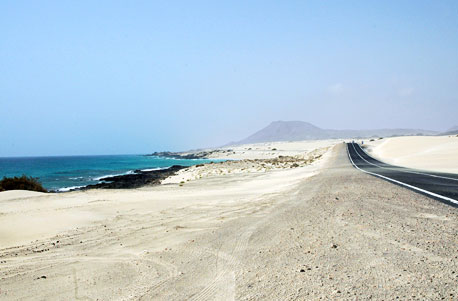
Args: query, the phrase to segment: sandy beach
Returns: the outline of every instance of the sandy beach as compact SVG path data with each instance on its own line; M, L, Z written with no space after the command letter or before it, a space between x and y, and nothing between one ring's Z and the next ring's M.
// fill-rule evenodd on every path
M335 299L431 299L450 298L458 294L456 287L456 249L458 216L455 209L423 196L359 172L350 165L342 142L335 140L284 142L247 145L214 150L213 157L237 160L190 167L163 181L163 185L126 190L95 190L48 194L20 191L0 192L0 299L83 300L190 300Z
M0 193L0 246L7 247L53 236L62 231L83 227L102 220L113 217L126 210L132 211L136 210L147 213L158 213L166 209L186 206L200 203L210 205L226 201L245 200L267 193L272 193L294 184L298 180L315 174L323 160L314 161L315 157L323 155L336 141L310 142L277 143L278 150L273 151L270 143L244 146L233 150L226 159L239 160L188 168L180 171L178 175L165 180L161 186L145 187L139 189L117 190L106 190L102 189L55 194L48 194L26 191L9 191ZM273 158L281 155L292 157L281 160L277 165L271 162L240 160L250 158ZM302 165L292 167L297 162ZM194 183L188 181L202 180ZM253 151L246 151L250 147Z

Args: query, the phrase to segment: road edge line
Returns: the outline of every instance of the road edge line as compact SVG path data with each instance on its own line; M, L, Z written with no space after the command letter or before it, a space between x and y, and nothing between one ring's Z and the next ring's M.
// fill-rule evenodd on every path
M366 171L360 168L355 164L351 158L351 156L348 147L349 149L348 143L346 143L346 146L347 154L353 166L357 169L365 173L381 178L412 189L419 191L428 195L430 195L452 203L455 205L458 205L458 201L438 194L419 188L415 186L398 181L382 175L377 174L372 172ZM358 155L361 157L359 154Z
M417 171L399 170L400 172L416 174L429 176L432 177L450 180L457 181L458 181L458 179L442 176L435 175L426 173L425 172ZM356 144L358 145L359 149L363 151L367 156L373 159L389 165L391 164L379 160L373 157L369 154L357 143ZM363 158L366 162L370 164L378 167L384 169L389 169L393 170L391 168L385 167L372 163L369 162ZM407 167L397 166L401 168L405 168ZM358 153L358 151L354 150ZM360 156L361 158L363 157L361 156ZM406 168L409 169L411 168Z

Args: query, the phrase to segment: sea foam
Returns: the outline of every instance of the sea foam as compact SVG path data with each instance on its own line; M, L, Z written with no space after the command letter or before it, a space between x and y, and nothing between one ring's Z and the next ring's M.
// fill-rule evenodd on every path
M97 177L93 178L92 179L92 180L97 181L104 180L102 179L110 177L119 176L132 174L136 173L132 170L130 170L125 173L117 174L110 174Z

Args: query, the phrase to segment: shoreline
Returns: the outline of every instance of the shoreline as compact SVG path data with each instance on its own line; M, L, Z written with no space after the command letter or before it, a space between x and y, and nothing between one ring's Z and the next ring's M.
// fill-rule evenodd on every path
M134 189L149 185L160 185L162 180L174 175L180 170L188 167L179 165L173 165L169 167L149 170L136 170L132 173L113 176L102 177L99 179L100 183L86 185L66 191L52 191L56 193L60 193L78 191L83 191L95 189Z
M208 164L181 169L161 185L129 189L95 189L58 194L9 191L0 194L0 261L3 292L11 299L74 299L75 280L78 286L79 297L97 299L138 299L179 300L206 294L207 299L246 296L264 300L267 295L281 300L285 292L300 299L314 299L344 296L350 291L363 298L393 299L397 296L414 295L432 299L454 293L457 289L443 283L454 283L453 247L456 237L457 213L454 209L434 200L360 172L350 165L343 145L324 141L320 145L308 143L266 145L254 154L262 159L255 160L241 147L233 157L246 156L242 160ZM435 291L411 285L411 279L420 279L418 283ZM380 281L390 286L380 288ZM440 234L441 244L434 243Z
M117 176L132 174L148 175L145 172L170 168L175 165L188 166L213 161L204 159L196 160L182 159L147 157L143 155L119 155L107 156L89 156L81 157L77 156L44 158L27 158L11 159L0 161L0 176L9 178L20 177L24 175L31 177L36 178L47 191L60 193L70 191L78 190L90 185L97 185L97 187L105 187L109 188L114 185L98 185L108 180L119 182L121 178L110 178ZM120 187L135 187L139 185L131 184L129 185L116 185ZM10 188L18 188L21 186L10 186ZM128 179L124 181L133 181L133 179ZM151 181L143 181L147 183Z
M299 179L311 176L321 165L322 159L307 163L307 158L315 154L318 147L321 153L325 153L327 148L335 144L333 140L318 142L283 143L286 150L289 146L293 151L282 150L277 144L278 151L273 155L270 145L264 146L265 156L256 150L255 156L266 157L278 157L287 154L298 157L302 163L290 168L296 163L296 159L284 156L283 160L268 159L273 162L249 159L252 155L239 150L233 158L226 158L235 160L204 164L197 164L191 167L181 168L173 176L171 172L165 177L167 171L153 171L150 175L155 184L151 185L143 185L143 178L135 188L123 189L118 187L107 188L110 184L100 185L94 189L78 189L63 193L42 193L26 191L7 191L0 193L0 246L26 244L36 239L43 239L57 235L63 231L89 226L102 220L109 219L128 211L143 208L138 212L159 214L160 210L171 207L176 208L186 207L194 203L201 204L216 204L220 202L238 202L245 199L277 191L292 184ZM117 179L125 179L136 175L119 176ZM239 157L242 152L246 159ZM119 181L121 187L125 184ZM52 220L57 222L47 223Z
M264 297L268 295L280 300L286 291L296 295L298 299L313 299L343 296L347 291L356 293L363 297L387 297L377 284L380 278L390 285L397 285L397 290L389 288L390 298L399 292L417 294L419 288L410 286L411 279L423 279L421 283L434 286L435 291L422 291L426 300L455 291L443 283L453 283L453 248L456 237L457 214L455 209L427 197L360 172L351 166L341 141L327 141L315 142L273 143L241 146L233 149L228 158L237 160L181 168L173 175L161 181L161 185L148 185L130 189L92 189L53 194L24 191L8 191L0 193L0 256L2 290L12 299L73 299L77 280L79 296L94 299L112 299L116 296L126 299L187 299L209 291L208 298L232 295L237 299L242 296ZM417 265L421 261L435 261L432 265ZM402 283L393 280L392 275L401 275ZM420 275L435 276L433 283ZM439 234L442 244L434 243ZM365 283L376 288L369 290Z

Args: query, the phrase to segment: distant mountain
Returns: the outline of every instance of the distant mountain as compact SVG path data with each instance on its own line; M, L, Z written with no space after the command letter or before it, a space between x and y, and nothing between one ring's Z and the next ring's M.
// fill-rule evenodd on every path
M452 127L446 131L442 133L438 134L441 135L453 135L458 134L458 126L453 126L455 127Z
M395 136L414 135L434 135L438 132L418 129L388 129L366 130L342 130L322 129L306 122L298 121L274 121L266 127L246 138L233 144L242 144L266 142L281 141L315 140L324 139L362 138Z

